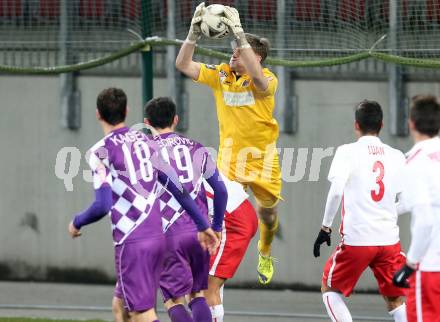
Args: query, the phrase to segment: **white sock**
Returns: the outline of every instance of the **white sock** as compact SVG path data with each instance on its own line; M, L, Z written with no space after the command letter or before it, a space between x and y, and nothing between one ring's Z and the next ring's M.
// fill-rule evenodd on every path
M333 322L351 322L353 321L350 313L343 299L339 293L333 292L327 292L322 295L324 304L327 310L329 316Z
M223 322L224 313L224 309L223 304L218 305L212 306L210 308L212 316L212 321L215 322Z
M391 311L389 313L394 319L395 322L407 322L406 308L406 304L402 304L402 305Z

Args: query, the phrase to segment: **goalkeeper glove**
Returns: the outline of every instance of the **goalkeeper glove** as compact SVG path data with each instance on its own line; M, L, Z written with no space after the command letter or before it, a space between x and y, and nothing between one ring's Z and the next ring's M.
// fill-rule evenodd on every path
M408 264L405 264L399 271L394 274L393 280L393 284L398 287L404 288L408 288L410 287L408 282L407 280L414 272L416 270L408 266Z
M201 29L200 24L205 7L205 2L201 2L196 8L192 19L190 29L187 38L187 42L194 44L195 44L198 39L200 39L201 35Z
M221 20L223 22L227 25L233 34L237 42L238 48L250 48L250 46L246 38L243 28L242 28L238 11L234 8L233 7L225 6L224 9L224 13L225 17L222 17Z
M319 232L318 236L315 241L314 246L313 253L315 257L319 257L320 255L320 245L326 242L329 247L331 244L331 232L332 232L330 228L329 232L326 231L321 228L320 232Z

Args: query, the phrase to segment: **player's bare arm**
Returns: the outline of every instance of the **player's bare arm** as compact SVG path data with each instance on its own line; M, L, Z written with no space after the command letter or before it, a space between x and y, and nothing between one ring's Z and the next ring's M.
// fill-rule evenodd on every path
M257 56L251 48L240 48L240 55L247 72L252 79L257 89L263 92L267 90L269 83L268 79L263 73L262 67Z
M250 76L255 84L256 88L262 91L266 91L268 87L269 83L268 79L264 76L262 68L259 60L257 56L252 49L247 40L243 29L240 20L238 11L234 8L226 6L224 11L225 17L221 20L227 25L228 25L234 36L236 40L237 48L236 50L239 50L239 54L245 67L246 71Z
M190 78L196 81L199 77L201 66L200 62L194 62L193 57L195 46L196 45L185 41L182 46L180 50L176 59L176 68Z
M200 26L201 18L205 5L203 1L202 3L198 5L195 11L194 15L192 19L190 29L187 38L183 44L180 50L176 59L176 68L186 75L194 80L197 80L199 76L201 66L200 63L193 61L193 58L196 42L201 36L201 31Z

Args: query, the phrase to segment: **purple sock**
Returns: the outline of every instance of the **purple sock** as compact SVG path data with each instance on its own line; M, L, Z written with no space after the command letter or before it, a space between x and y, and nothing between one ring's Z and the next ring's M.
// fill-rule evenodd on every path
M189 306L192 312L194 322L212 322L212 316L211 311L204 297L198 297L194 299L189 303Z
M172 322L194 322L184 305L179 304L172 307L168 310L168 313L170 318Z

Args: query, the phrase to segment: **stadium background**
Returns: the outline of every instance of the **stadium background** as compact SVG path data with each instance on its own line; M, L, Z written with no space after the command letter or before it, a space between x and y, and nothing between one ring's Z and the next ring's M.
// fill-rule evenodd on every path
M55 173L57 154L64 147L77 147L83 155L89 147L103 136L95 118L96 94L105 87L116 86L125 89L129 98L129 125L142 122L142 105L145 98L142 75L147 63L138 51L104 66L83 70L75 64L104 57L133 44L139 35L184 39L193 10L199 1L148 1L150 22L147 35L141 26L142 8L137 1L80 0L76 1L0 0L0 81L1 104L0 131L1 170L0 201L0 279L105 280L114 274L110 226L107 220L86 228L81 239L72 241L65 230L72 216L91 201L93 187L82 178L87 166L82 157L78 174L73 180L73 191L68 191ZM285 201L280 204L281 235L275 242L273 255L278 258L274 285L317 287L320 282L323 264L332 249L326 247L319 260L313 258L312 245L320 226L329 184L326 179L331 157L324 158L321 164L312 164L313 149L328 149L354 140L353 111L355 104L366 98L379 101L385 109L385 127L380 137L387 143L406 152L412 144L406 133L405 122L409 97L421 93L439 94L438 73L433 69L420 69L391 64L382 59L399 63L436 67L440 6L438 1L325 0L265 1L216 1L237 6L240 11L245 29L269 37L273 43L277 66L270 66L280 78L276 115L282 130L279 141L284 178L290 174L292 182L284 182L283 195ZM154 96L171 95L180 103L184 133L211 147L218 147L218 130L213 98L208 88L183 78L174 69L175 47L154 46L152 59ZM233 284L256 285L256 246L254 240ZM51 72L47 67L69 65L73 74L31 75ZM225 52L228 44L203 41L202 46ZM375 289L375 284L368 273L360 284L360 289ZM407 219L403 219L401 236L405 247L408 243L409 232ZM310 169L319 165L319 177L310 176ZM218 58L198 56L199 60L216 63ZM305 168L294 165L303 163L304 151L308 151ZM282 67L296 65L323 65L316 67ZM396 10L393 26L390 9ZM293 156L292 165L288 167L288 155ZM335 232L332 243L337 244L338 237ZM384 33L388 38L377 44Z

